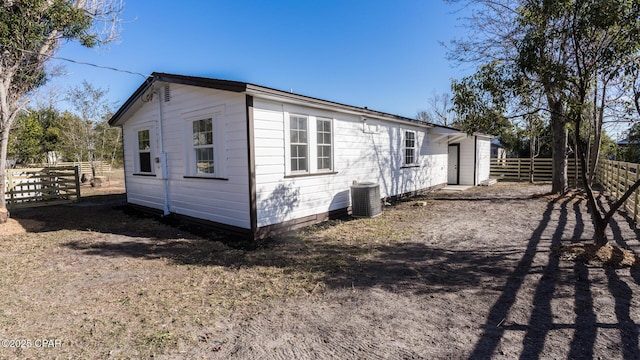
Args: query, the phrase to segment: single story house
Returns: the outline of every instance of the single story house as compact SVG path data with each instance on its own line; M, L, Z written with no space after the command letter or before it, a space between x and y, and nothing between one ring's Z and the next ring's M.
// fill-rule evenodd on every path
M379 184L381 198L396 197L442 187L448 184L476 185L489 178L490 136L479 134L469 135L456 129L435 125L404 117L301 95L243 82L161 73L153 73L125 102L109 121L111 126L122 126L123 132L125 176L128 204L165 214L176 214L187 219L204 222L257 239L276 232L316 223L335 215L347 214L350 204L350 186L355 183L370 182Z

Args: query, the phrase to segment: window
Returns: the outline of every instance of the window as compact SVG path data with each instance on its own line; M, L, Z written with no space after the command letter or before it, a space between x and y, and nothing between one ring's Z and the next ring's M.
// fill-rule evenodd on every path
M289 118L285 123L285 166L286 164L285 174L289 176L299 176L324 173L329 174L333 173L333 157L334 153L333 134L333 119L326 117L320 117L311 115L287 113L285 119Z
M187 178L203 178L227 180L225 177L227 173L227 159L225 129L226 124L224 117L225 109L223 104L218 106L209 107L181 114L184 121L184 176Z
M414 131L405 131L404 150L404 161L405 165L414 165L417 163L416 154L416 136Z
M141 130L137 132L138 150L138 156L137 171L141 173L152 173L151 156L151 151L150 130L146 129L147 130Z
M195 174L214 174L215 167L214 166L214 144L213 123L212 118L193 121L193 146L195 166Z
M332 170L332 135L331 120L318 118L317 121L317 167L318 171L328 171Z
M290 152L291 172L308 172L308 148L307 125L307 118L303 116L290 116Z

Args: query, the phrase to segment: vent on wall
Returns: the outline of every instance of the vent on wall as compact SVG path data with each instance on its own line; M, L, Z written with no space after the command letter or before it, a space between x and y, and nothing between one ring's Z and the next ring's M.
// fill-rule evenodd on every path
M164 84L164 102L168 102L171 100L171 96L170 87L167 83L165 86Z
M352 214L353 217L374 217L380 215L382 211L381 205L380 190L379 184L368 182L363 183L358 183L351 186Z

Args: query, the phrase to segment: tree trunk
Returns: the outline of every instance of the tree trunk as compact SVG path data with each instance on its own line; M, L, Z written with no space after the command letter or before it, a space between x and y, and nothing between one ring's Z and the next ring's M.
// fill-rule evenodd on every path
M607 222L599 217L594 218L594 242L597 247L601 247L607 245L608 241L606 236Z
M548 95L548 99L551 110L552 143L552 193L559 194L565 193L567 189L568 178L567 177L567 154L568 132L565 126L562 108L563 106L561 101L557 100L552 100Z
M529 179L529 183L533 184L534 182L535 162L534 164L535 158L535 146L533 132L531 129L530 134L530 162Z
M3 224L7 222L9 215L6 206L6 179L7 175L6 162L9 138L9 133L8 129L12 120L8 119L5 122L3 118L3 123L5 123L4 130L1 135L0 140L0 214L3 216L0 216L0 224Z

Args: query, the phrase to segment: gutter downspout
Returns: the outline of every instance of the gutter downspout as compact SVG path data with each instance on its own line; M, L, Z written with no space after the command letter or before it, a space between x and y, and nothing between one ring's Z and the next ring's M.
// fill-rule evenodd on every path
M162 101L161 94L157 88L153 90L153 94L157 95L158 105L158 119L159 153L160 157L155 159L157 163L159 161L161 168L161 177L163 185L163 216L166 216L170 214L169 201L168 177L167 164L167 156L164 150L163 127L163 116Z

